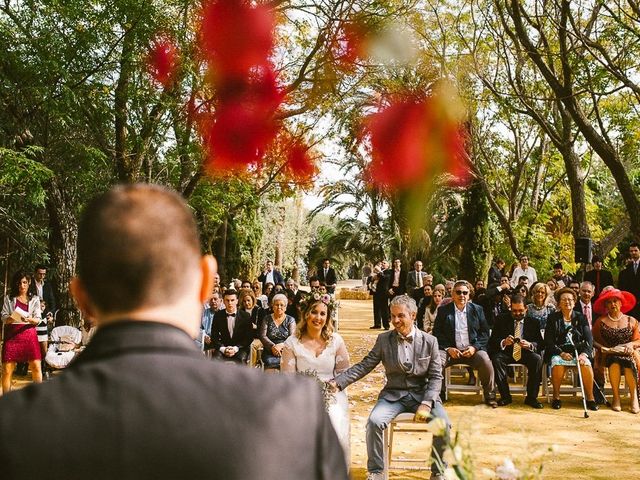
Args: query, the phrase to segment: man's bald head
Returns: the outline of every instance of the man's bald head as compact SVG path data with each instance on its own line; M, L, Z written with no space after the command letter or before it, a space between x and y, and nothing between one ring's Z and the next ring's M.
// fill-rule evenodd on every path
M192 214L182 197L168 189L155 185L135 184L115 187L93 199L85 209L79 225L77 266L79 278L92 304L103 313L126 312L141 308L168 304L175 300L186 291L188 282L199 266L201 255L197 226Z

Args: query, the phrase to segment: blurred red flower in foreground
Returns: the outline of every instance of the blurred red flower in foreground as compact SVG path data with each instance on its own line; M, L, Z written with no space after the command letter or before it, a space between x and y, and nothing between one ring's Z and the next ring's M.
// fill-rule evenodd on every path
M350 70L354 68L357 61L365 57L369 33L365 26L355 21L346 23L342 26L332 44L331 48L332 56L339 67L343 69Z
M228 76L244 75L252 67L265 65L267 61L274 44L273 35L275 20L271 11L265 6L256 6L245 0L216 0L206 2L202 10L201 39L201 46L208 60L212 62L215 75Z
M315 161L309 153L309 147L299 141L295 141L289 148L288 151L286 168L291 177L302 183L310 182L318 174L318 169Z
M372 158L367 176L376 187L394 190L423 189L439 175L445 173L466 178L466 171L464 141L457 106L450 103L456 99L450 99L436 89L432 95L426 98L408 94L391 98L380 111L371 115L365 121L363 135L369 140Z
M168 85L173 77L178 63L178 56L177 49L169 39L160 37L153 41L148 57L148 63L151 76L158 82L164 86Z

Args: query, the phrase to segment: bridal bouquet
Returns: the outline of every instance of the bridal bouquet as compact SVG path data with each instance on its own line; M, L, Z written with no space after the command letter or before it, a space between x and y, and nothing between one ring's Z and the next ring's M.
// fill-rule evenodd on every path
M331 404L335 403L335 398L328 383L320 379L317 374L317 371L308 369L306 370L298 373L298 374L311 378L316 381L322 393L325 409L328 413L329 408Z

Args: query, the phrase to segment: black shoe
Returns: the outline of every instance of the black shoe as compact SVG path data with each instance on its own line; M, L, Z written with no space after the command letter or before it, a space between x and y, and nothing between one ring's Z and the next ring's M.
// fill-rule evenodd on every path
M498 402L494 399L496 398L489 398L485 399L484 403L494 409L498 407Z
M599 409L598 406L594 400L587 400L586 403L587 409L592 411L596 411Z
M383 327L384 330L388 331L389 329L388 325L387 327Z
M529 406L535 409L540 409L544 408L543 404L536 399L534 397L533 399L525 398L524 403Z
M382 327L378 326L374 326L376 325L369 327L369 329L379 329Z
M510 398L501 398L497 401L497 405L501 407L504 406L506 406L512 403L512 398L508 397Z
M562 404L560 399L553 399L551 403L552 410L553 409L557 409L556 410L560 409Z

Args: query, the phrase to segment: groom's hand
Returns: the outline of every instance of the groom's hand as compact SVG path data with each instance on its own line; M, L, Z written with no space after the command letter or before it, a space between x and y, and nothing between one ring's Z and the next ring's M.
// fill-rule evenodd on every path
M427 405L421 404L416 411L414 417L414 421L417 422L423 422L427 423L430 419L430 417L431 407Z

